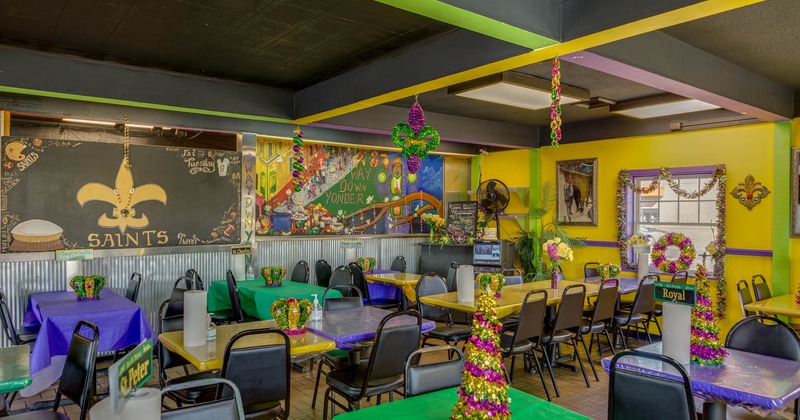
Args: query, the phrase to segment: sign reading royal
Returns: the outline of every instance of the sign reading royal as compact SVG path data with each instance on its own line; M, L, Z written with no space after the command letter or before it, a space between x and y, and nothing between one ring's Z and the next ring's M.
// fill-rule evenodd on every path
M692 284L681 284L677 283L656 281L654 284L654 297L656 301L672 303L690 306L696 306L696 286Z

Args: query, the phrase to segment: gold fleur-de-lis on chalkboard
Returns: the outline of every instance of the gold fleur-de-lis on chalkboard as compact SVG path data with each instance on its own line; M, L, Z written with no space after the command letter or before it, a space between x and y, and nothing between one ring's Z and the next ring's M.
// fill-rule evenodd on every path
M152 200L161 202L165 205L167 198L166 193L162 187L156 184L147 184L134 188L131 170L126 159L122 160L116 179L114 188L97 182L87 183L77 191L77 200L81 206L90 201L100 201L115 205L110 218L105 212L98 218L98 226L106 228L118 228L123 234L128 227L137 228L147 227L149 220L146 215L136 216L135 206L139 203Z
M753 207L761 202L762 198L766 197L770 192L766 187L761 184L761 182L757 182L752 175L747 175L744 182L735 187L730 194L734 197L750 211Z

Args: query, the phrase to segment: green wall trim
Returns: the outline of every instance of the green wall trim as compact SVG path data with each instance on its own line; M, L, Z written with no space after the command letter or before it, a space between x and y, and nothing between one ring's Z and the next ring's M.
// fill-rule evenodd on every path
M529 209L535 208L541 206L541 170L540 172L541 163L540 148L529 149L529 170L530 174L529 181ZM528 217L526 229L530 231L534 228L534 220Z
M481 156L475 156L470 159L471 168L470 175L471 173L470 186L470 190L477 190L480 182L481 174Z
M376 0L376 1L417 14L421 15L494 38L535 50L541 48L557 44L560 42L543 36L476 13L447 4L437 0Z
M4 86L0 86L0 92L46 97L89 102L142 108L196 114L240 119L282 123L292 123L292 120L288 119L236 113L195 108L176 106L161 104L155 104L143 102L91 96L39 90Z
M774 123L774 184L772 197L774 201L773 212L772 283L773 295L784 295L789 293L790 283L790 217L791 177L790 173L791 165L791 121Z

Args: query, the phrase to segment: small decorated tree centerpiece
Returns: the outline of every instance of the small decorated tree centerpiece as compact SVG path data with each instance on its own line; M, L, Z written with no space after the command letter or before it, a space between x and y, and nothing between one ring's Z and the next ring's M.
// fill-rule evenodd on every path
M458 389L458 401L453 409L452 420L482 419L491 419L508 420L511 416L509 405L510 399L507 395L508 385L505 378L503 360L499 344L502 325L496 314L497 303L494 294L499 294L503 281L488 275L479 283L482 291L476 302L476 311L473 317L472 334L465 347L465 368L462 378L462 384Z
M505 279L503 274L495 273L491 274L487 273L482 273L477 276L476 281L479 288L482 292L486 292L493 293L495 297L500 297L500 291L505 284Z
M727 353L722 347L719 338L719 328L716 324L710 296L706 266L698 264L695 276L697 289L697 305L692 309L690 348L690 357L692 362L707 365L718 365L722 363Z
M600 276L601 280L611 279L618 278L620 271L620 267L614 264L610 263L606 263L598 265L598 272Z
M550 260L552 269L551 276L551 288L557 288L558 274L558 261L564 259L568 261L573 261L573 252L566 242L562 242L560 237L556 237L546 241L542 247L545 255Z

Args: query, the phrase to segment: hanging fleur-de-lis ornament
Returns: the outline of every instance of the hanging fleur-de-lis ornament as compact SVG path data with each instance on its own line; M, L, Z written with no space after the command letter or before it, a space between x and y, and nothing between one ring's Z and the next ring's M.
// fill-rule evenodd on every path
M750 211L753 207L760 203L763 198L767 196L770 192L766 187L761 184L761 182L756 181L752 175L747 175L744 182L739 184L729 193Z
M415 174L418 170L421 164L421 159L427 158L428 153L436 149L441 141L438 132L432 127L425 124L425 119L423 109L415 98L415 102L409 110L408 123L399 123L392 129L392 139L394 144L401 149L403 156L407 158L407 166L410 173ZM405 133L405 137L400 136Z

